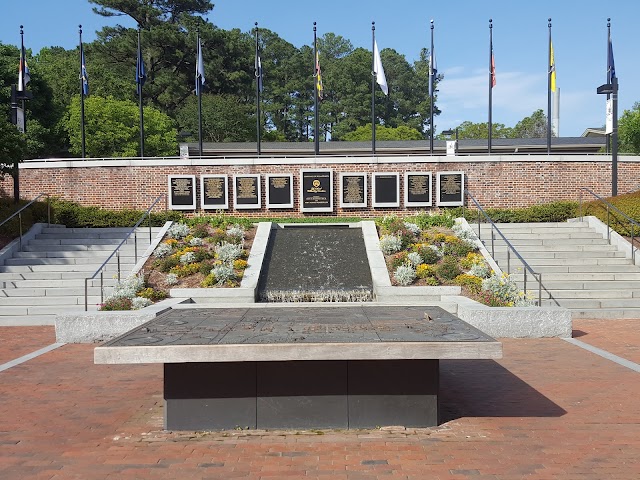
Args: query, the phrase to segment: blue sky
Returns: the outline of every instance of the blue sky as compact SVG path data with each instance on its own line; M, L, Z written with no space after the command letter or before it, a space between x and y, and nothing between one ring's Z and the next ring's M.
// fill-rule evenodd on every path
M619 0L607 2L592 0L540 0L529 2L510 0L459 0L455 2L396 1L324 0L320 2L303 2L299 0L214 0L215 7L206 17L221 28L237 28L248 32L256 21L295 45L312 44L312 22L318 22L318 34L332 32L348 39L357 47L371 48L371 21L376 21L376 38L380 48L393 48L414 62L423 46L429 47L429 20L435 21L435 48L439 72L445 75L439 87L438 105L443 112L435 121L437 132L453 127L465 120L487 122L488 54L488 19L493 18L497 84L493 91L493 121L511 126L540 107L546 112L547 94L548 17L552 17L552 33L557 71L557 83L561 90L560 131L561 136L578 136L588 127L603 126L605 119L605 98L596 94L596 87L606 82L606 18L611 17L615 65L620 84L620 113L640 100L640 66L636 51L640 42L640 30L636 27L640 12L640 2L636 0ZM93 13L88 0L29 0L27 9L24 2L6 1L0 19L0 42L19 45L19 24L25 25L25 45L37 52L41 47L57 45L72 49L78 42L78 24L83 24L83 38L87 41L95 40L95 31L105 25L117 23L134 26L128 18L106 19Z

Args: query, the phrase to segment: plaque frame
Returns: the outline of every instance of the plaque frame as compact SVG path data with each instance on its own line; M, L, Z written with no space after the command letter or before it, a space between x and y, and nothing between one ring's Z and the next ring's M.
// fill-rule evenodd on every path
M266 209L290 209L294 208L294 196L293 198L294 191L293 187L294 175L290 173L288 174L266 174L265 177L266 204ZM289 189L290 203L284 204L275 204L271 202L270 196L269 181L275 177L289 177Z
M196 198L197 194L196 191L197 187L195 175L168 175L167 179L168 197L168 208L171 210L196 210ZM191 203L183 205L179 204L177 205L173 203L172 186L172 179L179 179L181 178L190 179L192 187L192 194Z
M433 204L432 173L430 172L425 172L411 171L409 172L405 172L404 177L404 203L405 207L417 207L432 206ZM410 176L428 176L428 188L429 202L413 202L409 200L409 188L410 184L409 179Z
M436 195L437 203L436 201L437 206L464 206L465 175L463 171L445 171L437 173L437 188ZM461 179L460 192L460 200L452 201L446 201L442 200L441 193L441 178L446 175L460 175Z
M300 169L299 186L300 212L317 212L332 213L334 210L334 186L333 184L334 178L332 169ZM320 173L324 174L329 173L329 206L323 207L305 207L304 202L304 182L305 174L309 173Z
M366 173L358 172L341 172L339 181L340 183L339 193L340 197L340 207L345 208L366 208L368 204L368 176ZM363 195L364 203L348 203L343 201L343 193L344 188L343 179L345 177L361 177L363 180Z
M233 176L234 205L234 209L238 210L245 209L260 209L262 206L262 189L261 174L239 174ZM253 203L237 204L237 195L238 191L237 186L237 178L252 178L256 180L256 185L257 203Z
M225 174L205 174L200 176L200 188L201 210L225 210L229 208L229 191L228 176ZM205 179L209 178L222 178L224 181L224 203L217 205L205 204Z
M400 174L397 172L373 172L372 175L372 205L374 208L389 207L400 207ZM377 192L376 191L376 179L379 177L383 177L386 176L395 176L396 180L396 202L380 202L376 201Z

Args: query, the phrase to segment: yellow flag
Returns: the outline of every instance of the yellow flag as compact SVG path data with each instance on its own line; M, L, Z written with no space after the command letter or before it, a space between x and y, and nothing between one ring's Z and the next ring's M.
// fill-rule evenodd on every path
M319 61L319 52L316 51L316 85L318 97L320 99L324 98L323 97L323 87L322 76Z
M551 40L550 43L550 62L549 69L550 79L551 91L554 92L556 91L556 70L555 63L553 46Z

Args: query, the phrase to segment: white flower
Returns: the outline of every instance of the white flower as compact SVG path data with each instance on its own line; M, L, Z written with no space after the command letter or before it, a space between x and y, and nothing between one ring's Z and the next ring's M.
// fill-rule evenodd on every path
M186 224L182 223L175 223L168 229L167 234L170 238L181 239L185 237L189 234L189 228Z
M148 306L152 304L152 301L146 298L142 297L134 297L132 300L132 309L134 310L138 310Z
M399 236L393 235L384 235L380 240L380 249L384 254L388 255L399 252L402 247L402 240Z
M178 276L175 274L171 273L167 274L167 275L165 280L168 285L174 285L178 283Z
M423 262L423 260L419 253L415 252L412 252L407 255L407 259L411 264L414 268Z
M394 277L398 283L398 284L403 285L409 285L415 280L416 276L416 271L412 266L408 265L402 265L397 267L394 273Z
M158 258L163 258L165 257L172 252L172 246L166 243L160 243L157 247L154 252L154 255Z
M404 225L407 230L414 235L418 235L422 232L420 228L417 224L409 222L404 222Z

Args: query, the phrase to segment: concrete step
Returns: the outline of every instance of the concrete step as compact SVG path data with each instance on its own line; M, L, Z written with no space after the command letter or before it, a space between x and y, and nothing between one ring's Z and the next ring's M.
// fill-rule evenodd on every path
M535 259L535 262L529 262L527 258L524 259L533 266L542 266L546 265L559 266L572 266L595 265L626 265L631 266L631 262L630 259L619 257L611 257L593 258L589 256L582 256L584 257L562 258L539 258ZM512 272L519 264L519 260L512 255L511 262ZM506 257L498 262L502 268L506 269Z
M0 289L0 299L3 297L24 297L57 296L84 296L84 286L80 287L66 287L16 288ZM89 295L100 296L100 287L89 287L88 291ZM111 289L107 286L103 295L107 296Z
M113 252L119 243L98 245L94 244L86 244L82 243L61 245L62 244L52 244L44 242L41 242L37 244L30 243L22 248L23 252L77 252L94 251L106 256L110 253ZM149 245L149 241L145 242L138 242L138 251L145 250ZM125 244L120 248L133 251L135 247L132 241Z
M581 244L565 245L561 244L555 245L524 245L516 243L512 246L523 256L529 252L588 252L611 251L617 251L617 249L614 245L604 244L600 245L596 244L583 245ZM507 246L504 244L500 245L494 244L494 251L496 255L507 250ZM491 245L485 245L487 249L491 251Z
M626 281L624 280L612 282L600 281L548 281L543 276L543 285L549 290L553 292L561 290L579 290L579 289L600 291L601 290L632 289L640 290L640 281Z
M29 296L19 297L0 297L0 315L4 315L4 306L24 306L37 305L41 306L48 305L80 305L84 306L84 296L39 296L35 297ZM97 305L100 301L100 297L95 295L90 295L87 300L89 305Z
M32 264L0 266L0 273L27 273L31 272L38 273L43 273L52 272L57 273L82 272L91 276L101 264L88 264L72 265L65 263L60 263L58 264ZM105 267L105 275L108 273L117 273L117 262L109 262Z
M640 308L580 308L578 309L571 309L572 319L640 319Z
M19 289L26 288L49 288L70 287L84 287L85 283L85 278L77 278L79 279L51 280L25 280L5 281L4 291L13 288ZM103 277L103 284L105 287L114 285L117 280L112 277ZM89 287L100 287L100 279L98 278L89 281Z
M44 240L42 239L61 240L67 240L71 239L88 241L92 241L100 239L116 239L123 240L126 236L126 234L107 230L101 232L97 231L87 232L79 232L77 233L65 231L58 231L54 233L41 233L36 235L35 239ZM148 241L148 231L145 236L141 231L136 235L140 239L146 237ZM133 238L134 234L129 238Z
M625 253L615 250L601 251L603 250L591 251L587 253L580 251L534 251L523 253L515 246L522 257L530 264L535 263L529 260L547 258L562 259L581 258L585 257L594 258L625 258ZM506 251L496 251L494 257L498 261L503 259L507 260L507 255ZM511 254L511 258L517 258L512 252Z
M16 316L43 315L54 316L59 314L84 312L84 304L80 305L52 305L8 306L3 306L0 314L0 318L7 316ZM93 310L97 310L97 305L91 305Z
M35 258L86 258L100 260L101 262L107 259L111 252L107 251L102 251L87 250L83 251L40 251L16 252L13 258ZM135 254L133 248L124 248L124 247L119 250L120 254L120 258L134 258ZM138 257L144 252L139 250L138 253Z
M554 239L558 240L563 238L572 239L603 239L602 235L592 230L585 232L578 232L563 234L556 234L520 233L502 232L508 240L512 243L515 241L530 239ZM490 235L481 235L481 238L490 240Z
M51 234L62 233L76 233L80 234L87 233L102 233L106 231L113 233L122 234L123 238L131 229L131 227L72 227L70 228L62 226L54 226L48 227L44 226L42 230L42 234L53 233ZM138 227L137 230L138 234L145 233L148 235L149 231L149 227ZM156 234L161 231L162 227L154 227L151 227L152 234Z
M90 265L94 266L93 271L97 269L106 258L102 258L97 261L93 258L10 258L5 261L5 266L13 266L46 265ZM129 257L124 257L121 261L121 265L128 265L130 269L134 264L133 259ZM114 264L117 260L113 260Z
M104 245L107 249L110 246L113 251L122 241L122 239L92 239L88 241L85 239L72 238L66 239L56 239L44 238L42 239L34 239L28 242L29 246L49 245L70 246L84 246L88 245L95 246ZM148 237L142 238L139 236L137 240L139 245L144 244L149 245ZM136 242L134 238L129 238L125 243L125 245L132 245Z
M583 233L594 233L594 230L587 226L579 227L572 227L568 226L560 227L539 227L519 226L509 227L498 225L498 229L506 236L508 237L515 234L522 234L543 235L556 236L571 235ZM492 230L490 227L481 227L480 230L481 234L488 233L489 235ZM475 230L477 233L477 228Z
M613 265L596 265L590 264L586 265L583 264L579 265L535 265L535 271L544 274L549 273L636 273L636 272L640 273L640 268L631 264Z
M609 299L613 300L630 299L635 298L640 300L640 290L636 291L630 290L586 290L582 289L574 290L569 289L546 291L543 288L542 295L543 298L548 298L553 294L553 298L560 299ZM537 294L537 284L528 284L528 288Z
M640 272L613 273L609 273L595 272L591 273L587 272L559 273L548 273L543 274L543 282L545 285L549 282L562 281L600 281L604 282L621 281L640 281ZM511 273L511 278L517 282L522 282L524 277L523 273L519 272L517 273ZM528 272L527 277L527 281L530 281L531 276Z
M95 270L83 272L73 271L43 272L0 273L0 288L3 282L26 280L58 280L83 279L91 276ZM114 272L105 272L104 278L112 278L116 273L114 269Z
M553 237L555 238L530 238L517 240L517 246L530 245L546 245L550 246L561 245L608 245L608 241L603 238L590 238L584 239L568 238L560 239ZM493 242L495 247L507 245L501 237L496 237ZM491 246L491 238L483 236L482 241L489 250ZM508 241L513 244L513 243L507 236Z

